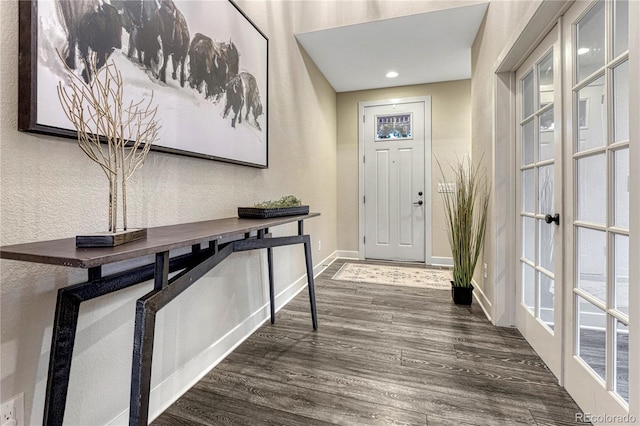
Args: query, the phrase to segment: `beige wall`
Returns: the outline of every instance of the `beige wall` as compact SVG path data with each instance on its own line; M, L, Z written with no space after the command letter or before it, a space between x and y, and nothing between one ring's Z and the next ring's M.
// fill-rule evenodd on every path
M495 168L494 142L495 86L495 74L498 58L508 41L523 28L523 20L532 4L537 4L538 0L530 1L493 0L490 4L486 15L472 48L472 82L471 86L472 106L471 112L473 141L472 146L472 156L475 162L483 157L483 165L491 174ZM489 208L489 221L487 227L487 234L484 248L483 257L478 263L474 279L484 294L486 304L485 308L491 313L491 305L494 299L494 280L495 272L492 268L496 261L495 257L499 240L497 235L500 230L495 226L495 210L504 207L497 205L492 201ZM482 263L488 263L488 280L484 279L482 273ZM496 183L494 178L493 184L492 199L495 195L495 187ZM510 244L510 241L501 241L501 244Z
M336 94L295 41L295 33L470 4L479 1L328 1L318 2L238 0L239 5L270 39L269 100L269 169L263 170L187 157L151 152L143 168L130 181L129 203L130 225L154 226L232 216L237 206L295 193L323 216L310 221L305 229L312 235L314 263L319 264L337 250L337 220ZM65 237L106 228L106 183L97 166L85 157L73 141L17 132L18 36L18 0L1 2L0 21L4 36L0 40L0 167L1 203L0 241L2 245ZM161 311L157 318L152 383L151 414L156 414L267 317L264 268L265 254L245 253L235 255ZM4 260L0 262L1 367L0 391L3 400L24 391L26 424L41 424L56 292L59 288L86 280L85 271ZM67 424L89 424L126 423L124 413L128 406L134 307L135 301L152 287L149 283L82 304L65 420ZM277 303L283 304L303 283L304 268L299 248L276 249L276 291L282 294ZM295 226L274 232L295 231Z
M336 131L335 92L311 61L301 52L293 35L297 24L318 27L335 25L334 14L325 15L306 13L300 3L240 1L240 5L270 39L269 102L269 169L265 170L151 151L144 165L129 182L129 225L149 227L234 216L237 207L294 193L323 216L309 221L304 230L312 235L314 263L319 264L336 250ZM107 183L97 166L84 155L73 140L17 132L18 60L18 1L3 1L0 16L2 27L0 73L2 112L0 119L1 237L2 245L65 237L106 229ZM237 253L168 306L158 316L153 368L151 413L157 412L216 360L246 336L267 317L264 268L266 255L258 253ZM41 424L56 292L59 288L86 280L85 271L3 260L1 266L1 387L2 401L24 391L27 424ZM106 425L128 408L135 300L151 289L148 283L82 304L65 421L67 425ZM275 249L276 291L287 296L304 284L303 251L298 247ZM295 225L273 229L274 233L297 232ZM57 99L50 99L51 107L57 107Z
M337 98L337 122L338 202L338 249L344 251L358 251L359 207L359 167L361 163L358 158L358 102L431 95L432 125L432 162L426 165L426 171L431 170L432 198L430 205L432 210L432 256L451 258L442 208L441 194L437 193L437 184L441 181L440 174L435 158L441 162L445 169L450 162L469 153L471 146L471 80L456 81L373 90L338 93Z

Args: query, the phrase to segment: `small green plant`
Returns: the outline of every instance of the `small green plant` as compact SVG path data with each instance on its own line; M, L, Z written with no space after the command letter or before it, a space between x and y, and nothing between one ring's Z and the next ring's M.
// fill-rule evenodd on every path
M447 231L453 259L453 285L457 287L470 287L478 259L482 249L486 231L487 215L489 200L489 189L486 175L480 173L479 167L474 165L469 157L464 160L460 160L451 167L454 177L455 189L451 192L443 192L442 196L447 227ZM441 174L442 182L446 181L444 172L439 161L437 161Z
M287 195L276 201L265 201L257 204L253 207L260 208L279 208L294 207L301 206L303 202L296 197L292 195Z

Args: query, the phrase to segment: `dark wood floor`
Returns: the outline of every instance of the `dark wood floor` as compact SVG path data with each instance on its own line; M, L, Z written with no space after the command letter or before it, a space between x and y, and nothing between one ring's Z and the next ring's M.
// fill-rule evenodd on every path
M573 425L578 408L535 353L516 330L492 326L476 303L470 308L453 305L448 291L331 281L331 277L345 261L336 261L316 281L319 330L312 332L307 291L303 292L278 313L275 325L265 324L156 420L152 425L379 425Z

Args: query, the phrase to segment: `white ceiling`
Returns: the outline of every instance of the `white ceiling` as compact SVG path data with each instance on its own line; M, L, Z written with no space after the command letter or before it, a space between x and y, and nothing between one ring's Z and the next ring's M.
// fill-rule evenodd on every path
M471 47L488 6L488 2L474 5L443 10L311 32L296 34L297 39L336 91L340 92L465 79L471 78ZM391 79L385 77L386 73L393 70L399 73L398 77Z

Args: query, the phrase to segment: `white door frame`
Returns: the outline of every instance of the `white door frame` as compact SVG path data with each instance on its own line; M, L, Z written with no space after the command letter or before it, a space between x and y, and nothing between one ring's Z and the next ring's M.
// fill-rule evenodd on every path
M516 279L518 259L514 249L517 234L516 189L516 148L514 144L517 129L516 123L516 104L515 95L517 88L515 74L519 67L557 23L559 19L570 6L572 2L559 2L545 1L539 3L537 8L531 8L522 21L521 28L514 33L495 63L494 94L494 129L492 149L493 166L492 175L492 194L493 228L496 232L487 238L493 238L493 251L484 256L492 258L493 267L488 282L494 284L494 298L491 302L490 317L493 324L501 326L515 326Z
M424 126L425 144L424 149L425 173L424 190L425 210L425 262L428 264L433 264L431 235L432 215L431 180L432 166L431 162L432 154L431 96L417 96L419 97L399 98L371 101L363 101L358 103L358 114L359 126L358 137L359 191L358 195L359 199L358 203L359 217L359 236L358 255L359 259L365 259L365 253L364 237L365 233L365 211L363 202L365 177L364 164L365 141L364 122L365 108L368 107L407 103L424 102Z

